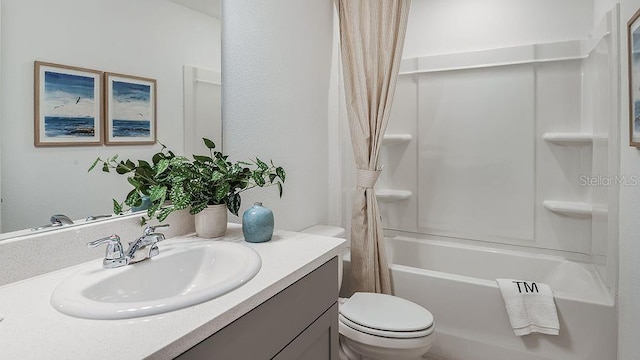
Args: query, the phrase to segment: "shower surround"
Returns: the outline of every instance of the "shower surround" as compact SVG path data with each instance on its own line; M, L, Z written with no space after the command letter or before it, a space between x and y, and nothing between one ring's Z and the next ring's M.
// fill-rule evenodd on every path
M618 188L620 182L618 153L619 145L619 10L617 6L604 17L589 37L404 59L381 157L385 167L376 189L389 248L412 248L399 254L392 249L392 278L395 294L415 301L435 313L438 333L432 352L448 359L487 358L556 359L590 359L615 358L617 335L616 319ZM560 337L515 337L510 330L494 279L511 277L550 283L555 293L561 325ZM344 189L354 187L348 158L343 162ZM460 314L483 314L481 328L459 319ZM350 214L347 190L342 213ZM592 355L577 348L585 345Z

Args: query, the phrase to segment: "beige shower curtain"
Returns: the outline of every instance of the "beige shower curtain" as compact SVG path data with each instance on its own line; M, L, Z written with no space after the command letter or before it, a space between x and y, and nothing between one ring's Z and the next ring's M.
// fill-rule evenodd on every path
M381 143L389 118L398 75L411 0L335 0L339 18L341 49L346 101L352 142L357 170L357 185L354 195L351 229L351 259L354 290L361 291L391 294L391 285L378 206L373 188L380 174L378 161Z

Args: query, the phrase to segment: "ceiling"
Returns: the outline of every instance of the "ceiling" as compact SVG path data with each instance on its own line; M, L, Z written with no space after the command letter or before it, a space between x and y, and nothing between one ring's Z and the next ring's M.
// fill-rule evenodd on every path
M221 18L221 0L170 0L179 4L194 10L219 19Z

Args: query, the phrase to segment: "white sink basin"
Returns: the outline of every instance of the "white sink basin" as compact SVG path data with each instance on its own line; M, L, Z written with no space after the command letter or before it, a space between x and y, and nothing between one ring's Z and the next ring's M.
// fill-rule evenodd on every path
M240 287L256 275L261 267L261 259L257 252L246 246L235 243L220 241L203 241L195 242L178 240L170 244L160 243L160 254L148 260L114 269L103 269L101 260L87 264L60 284L54 291L51 297L51 305L62 313L76 317L94 319L124 319L152 315L180 309L213 299Z

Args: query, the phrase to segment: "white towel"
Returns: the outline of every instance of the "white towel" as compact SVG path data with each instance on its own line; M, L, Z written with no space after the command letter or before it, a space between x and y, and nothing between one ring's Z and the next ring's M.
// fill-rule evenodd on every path
M547 284L536 282L507 279L496 279L504 300L509 319L516 336L521 336L533 333L539 333L553 335L559 335L559 322L555 304L553 294L550 288Z

